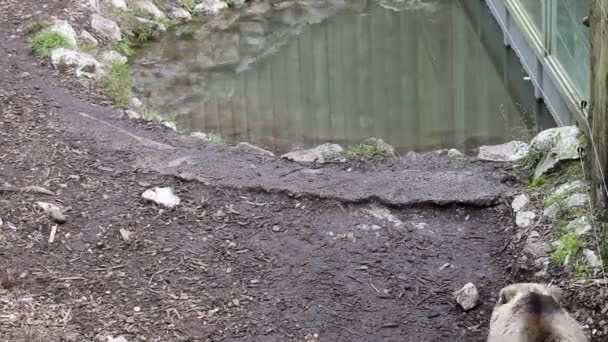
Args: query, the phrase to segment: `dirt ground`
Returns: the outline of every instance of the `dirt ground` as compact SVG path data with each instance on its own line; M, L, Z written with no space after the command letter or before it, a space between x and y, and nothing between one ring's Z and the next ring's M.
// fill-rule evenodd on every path
M400 160L377 164L353 162L340 166L318 167L332 179L294 181L283 188L281 177L298 177L299 165L282 161L269 161L231 150L223 146L197 145L156 124L127 121L88 88L60 75L31 56L23 29L30 15L69 16L65 10L77 1L27 0L0 2L0 291L0 341L106 341L108 336L123 336L129 341L468 341L485 341L491 309L498 290L512 279L512 219L493 189L508 190L508 183L498 167L464 160L434 163ZM369 180L395 174L398 167L428 168L413 199L401 196L405 188L367 197L349 198L341 192L328 192L329 185L351 187L354 193ZM171 186L182 201L175 209L164 209L141 199L141 192L153 186ZM178 150L199 158L199 166L189 162L187 172L205 171L200 177L187 177L150 164L179 156ZM467 314L457 306L450 294L470 281L481 291L482 304ZM59 225L37 207L38 201L55 203L66 210L67 222ZM436 193L438 187L425 183L435 174L456 189L449 200L441 201ZM263 171L250 171L262 180L252 181L236 162L279 175L266 182ZM458 187L468 185L467 176L486 185L467 194ZM167 145L176 146L171 154L155 159ZM121 140L112 134L133 137L136 131L138 140ZM224 163L232 166L218 169L207 165ZM52 244L48 239L54 226L57 232ZM46 193L27 187L38 186L50 191ZM355 170L356 176L347 176L345 170ZM84 25L77 14L72 20Z

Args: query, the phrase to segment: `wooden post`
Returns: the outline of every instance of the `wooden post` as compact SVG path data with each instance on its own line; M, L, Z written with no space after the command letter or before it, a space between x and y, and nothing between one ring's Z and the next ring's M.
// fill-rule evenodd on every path
M593 138L593 145L587 148L587 164L589 167L592 187L593 201L598 209L603 211L608 210L605 185L608 179L606 179L608 168L608 0L592 1L591 15L589 19L591 31L591 100L589 114L589 121Z

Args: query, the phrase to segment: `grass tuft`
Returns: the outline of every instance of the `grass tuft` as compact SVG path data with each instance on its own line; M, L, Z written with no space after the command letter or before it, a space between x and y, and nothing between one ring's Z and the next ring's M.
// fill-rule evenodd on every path
M143 112L143 118L148 121L161 122L163 121L163 119L161 115L156 111L146 108Z
M34 34L39 32L49 27L49 23L47 21L40 19L35 19L28 24L26 28L26 32L29 34Z
M185 7L190 10L194 9L194 8L196 5L196 0L180 0L181 4Z
M132 81L130 69L128 65L115 62L111 64L111 65L106 75L101 80L101 86L108 97L113 101L115 105L121 108L127 108L132 94L133 81Z
M541 176L537 178L530 181L527 181L526 184L530 189L541 190L547 190L551 188L552 186L546 176Z
M575 259L579 256L583 246L583 242L579 238L574 232L570 232L563 235L560 239L560 244L553 254L554 258L558 263L563 264L568 256L569 254L571 259Z
M349 147L346 151L346 155L353 157L368 158L386 158L390 156L386 151L379 149L377 145L370 143L364 143L366 142L360 144Z
M138 17L144 18L152 20L156 20L156 18L154 14L142 8L137 7L132 9L132 14Z
M569 179L578 178L582 178L583 174L583 170L580 161L573 161L569 163L569 165L565 168L564 172L564 176L565 176Z
M130 57L134 55L134 51L132 45L129 41L125 40L121 40L123 41L119 41L116 45L116 50L123 55L127 57Z
M575 275L578 280L584 280L589 278L591 273L591 269L588 265L584 264L578 264L576 268L576 275Z
M41 32L36 35L32 40L31 47L33 51L36 56L44 58L49 57L54 49L61 48L72 48L76 47L72 45L68 39L58 33L54 32Z
M221 133L215 132L211 131L213 132L208 133L207 136L208 140L215 143L223 143L225 142L225 138Z
M573 188L563 192L559 194L549 196L545 201L545 206L550 206L553 204L563 200L567 198L576 193L581 193L585 191L585 189L581 187L577 187L579 188Z

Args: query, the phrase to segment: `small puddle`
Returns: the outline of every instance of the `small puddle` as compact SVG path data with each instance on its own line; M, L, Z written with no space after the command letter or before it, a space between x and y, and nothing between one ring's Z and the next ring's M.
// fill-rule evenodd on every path
M137 93L148 107L162 114L176 117L178 128L186 131L219 132L231 143L247 141L280 153L299 147L310 147L326 142L335 142L345 146L356 144L369 137L381 137L402 153L412 150L421 152L443 148L455 148L468 152L482 144L500 143L516 139L527 139L537 131L555 125L545 107L534 99L532 85L527 81L516 56L502 45L502 33L483 2L464 0L376 0L348 1L305 0L280 2L275 6L258 2L244 9L227 13L221 18L182 26L139 50L132 66Z

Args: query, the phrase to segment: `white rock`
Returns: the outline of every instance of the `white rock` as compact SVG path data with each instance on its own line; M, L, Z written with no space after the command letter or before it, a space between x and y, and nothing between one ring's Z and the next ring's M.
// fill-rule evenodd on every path
M209 137L208 134L201 132L193 132L189 134L191 135L190 136L198 138L202 140L209 141Z
M592 225L591 225L587 216L584 216L577 218L569 222L565 229L568 231L573 231L578 236L582 236L589 235L592 233L593 229Z
M503 162L516 161L524 157L528 154L529 150L528 144L524 142L518 141L512 141L507 143L498 145L492 145L480 146L479 151L478 158L482 160Z
M81 40L94 46L96 46L100 43L98 41L92 34L85 30L82 30L80 37Z
M453 296L457 303L466 311L470 310L476 307L479 302L480 298L479 293L476 287L473 283L468 283L461 289L454 292Z
M535 170L534 177L537 178L550 171L561 161L579 159L578 148L582 147L579 138L581 131L575 126L567 126L548 129L538 134L532 141L529 148L535 153L542 156Z
M63 20L55 20L50 27L49 31L57 33L66 38L72 47L77 47L77 35L75 31L72 27L67 21Z
M450 157L457 157L464 156L464 154L457 149L452 148L448 150L447 155Z
M194 13L208 15L216 15L220 13L224 9L228 7L226 3L220 0L203 0L201 3L196 5L194 9Z
M304 150L296 150L285 154L280 157L293 161L298 162L311 162L324 163L325 161L333 159L337 157L344 151L342 147L336 144L327 143L318 146L312 149Z
M585 249L584 248L583 253L584 254L588 264L592 267L594 268L598 268L602 266L602 262L595 251L589 249Z
M152 1L144 0L139 0L141 1L136 1L132 6L148 12L154 16L157 20L166 18L166 16Z
M545 257L550 253L552 249L551 244L543 240L540 234L536 231L532 231L528 236L523 251L526 253L530 254L536 258Z
M239 7L243 6L246 2L246 0L227 0L227 3L235 7Z
M129 101L129 108L134 109L138 109L142 108L143 104L137 97L132 97Z
M177 131L177 127L175 123L173 122L166 121L162 121L161 124L175 131Z
M118 41L122 39L122 34L120 28L117 23L112 20L106 18L94 13L91 20L91 26L93 30L103 37L111 41Z
M551 195L553 196L579 189L584 190L585 188L585 183L579 180L571 182L565 183L556 188L556 189Z
M141 119L141 115L135 111L131 110L125 110L125 112L124 112L127 117L127 118L132 119Z
M105 51L100 54L100 58L102 63L109 65L113 63L125 64L128 60L127 58L116 51L114 50L108 50L110 51Z
M107 342L130 342L122 335L115 338L111 336L107 336L106 341Z
M125 0L105 0L104 2L108 3L113 7L125 10L127 9L127 4Z
M100 77L105 74L104 66L92 56L78 51L63 48L59 48L52 51L51 56L51 61L54 67L65 66L76 67L76 75L79 77L83 76L91 78Z
M43 202L37 202L38 208L39 206L42 210L50 215L52 219L58 223L65 223L67 220L61 209L56 205L51 203Z
M241 149L247 151L251 151L256 153L265 155L269 157L275 157L275 154L270 151L269 151L258 146L256 146L246 142L241 142L235 146L237 149Z
M173 19L177 19L185 21L189 21L192 20L192 16L189 11L183 8L179 7L172 7L169 12L169 17Z
M529 202L529 197L525 194L520 194L515 197L511 205L514 212L518 212L526 206Z
M527 228L531 226L536 218L536 214L534 212L530 211L518 211L516 215L516 225L521 228Z
M575 193L565 199L555 203L544 209L543 214L546 218L553 219L562 212L565 212L571 209L577 208L588 209L590 201L590 196L587 194L579 193Z
M151 201L169 208L172 208L176 206L180 203L180 198L174 195L172 188L168 187L160 188L155 186L155 188L147 190L142 194L142 198L146 200Z
M99 13L100 11L99 0L89 0L89 4L91 8L92 8L94 12Z

